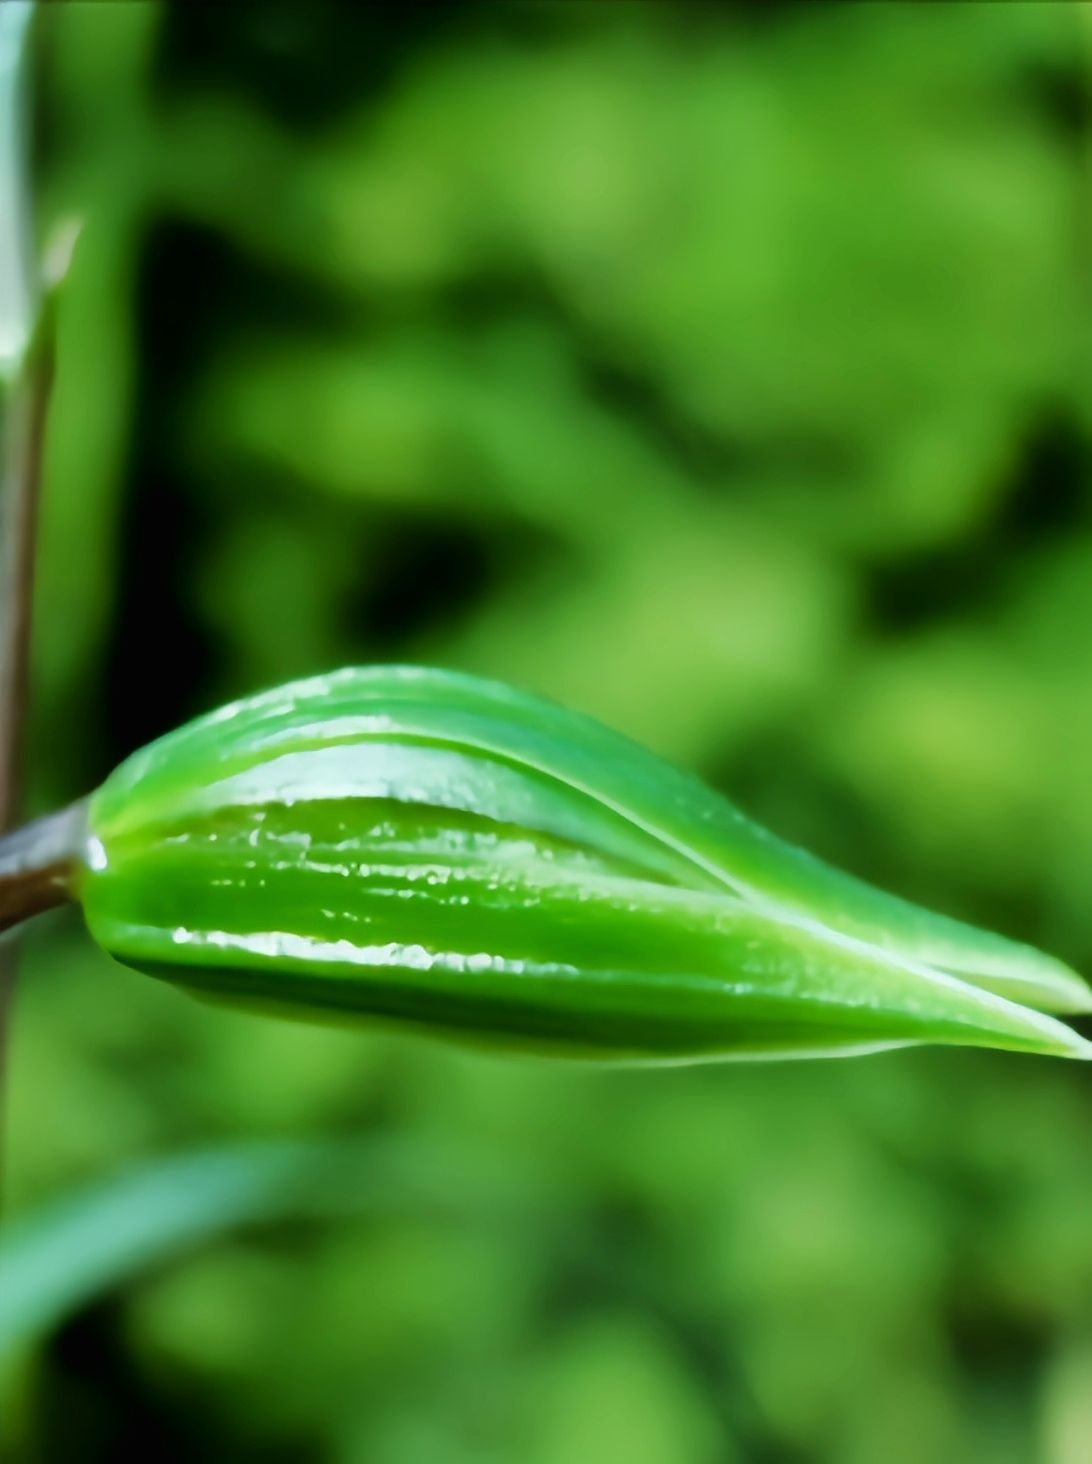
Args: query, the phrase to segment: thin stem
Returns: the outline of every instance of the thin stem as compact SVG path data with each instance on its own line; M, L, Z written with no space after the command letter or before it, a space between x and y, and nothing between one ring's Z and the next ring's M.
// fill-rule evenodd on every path
M63 811L47 816L0 837L0 931L8 930L34 915L66 902L71 896L73 870L86 829L86 808L83 802Z
M26 80L29 63L26 33L31 8L22 4L1 17L0 40L4 43L0 76L0 144L3 148L0 195L3 229L0 238L4 313L0 335L4 371L0 376L0 518L2 574L0 581L0 831L9 829L19 814L21 744L25 720L36 535L46 413L53 376L52 311L42 311L38 276L29 259L30 217L26 170ZM5 1054L17 960L13 939L0 941L0 1158L4 1131Z
M0 581L0 831L9 829L20 813L21 747L26 709L35 552L45 421L53 374L52 351L46 341L51 332L43 331L9 397L4 436L3 513L3 577ZM10 937L0 942L0 1156L4 1131L7 1041L17 966L15 940ZM37 901L44 900L48 886L36 881ZM3 919L0 901L0 931L16 922ZM30 890L23 880L22 899L30 901Z
M3 576L0 582L0 831L10 828L19 815L21 744L27 693L34 568L45 421L53 374L52 352L42 333L20 379L11 391L5 445L7 459L3 495Z

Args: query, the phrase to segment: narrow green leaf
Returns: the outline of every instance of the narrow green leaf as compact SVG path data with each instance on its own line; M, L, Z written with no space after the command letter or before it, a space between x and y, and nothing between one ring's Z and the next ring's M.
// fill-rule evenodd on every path
M97 1182L76 1193L16 1217L0 1234L0 1365L91 1300L169 1260L237 1227L301 1218L321 1220L376 1210L440 1210L446 1218L471 1210L540 1208L544 1199L530 1179L472 1153L451 1153L373 1140L251 1142L199 1150L152 1162Z
M7 0L0 8L0 390L17 376L34 327L35 306L27 228L25 161L25 120L21 82L29 28L33 8L28 0Z

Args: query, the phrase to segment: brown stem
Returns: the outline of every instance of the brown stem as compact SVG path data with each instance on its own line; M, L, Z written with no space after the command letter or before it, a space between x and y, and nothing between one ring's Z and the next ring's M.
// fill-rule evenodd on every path
M4 142L1 250L8 309L5 372L0 378L0 834L19 817L20 759L26 708L35 551L46 414L53 376L53 303L42 294L39 271L34 262L28 176L29 58L26 11L17 17L14 31L7 27L1 106ZM6 1039L16 968L13 938L0 939L0 1175L2 1179ZM26 883L26 876L12 876L16 883ZM45 898L39 889L34 899Z
M21 747L26 708L35 549L46 415L53 374L51 321L44 320L17 380L11 387L4 424L2 493L3 575L0 585L0 832L10 828L19 815ZM16 972L16 950L13 936L0 940L0 1155L4 1129L4 1096L7 1041ZM35 900L44 901L48 890L35 877ZM29 900L28 876L23 876L22 897ZM13 875L9 890L13 896L20 880Z
M80 802L67 809L32 822L0 838L0 931L8 930L37 914L72 899L72 873L86 830L86 805Z
M46 412L52 381L52 353L45 345L42 332L22 377L12 388L5 445L6 466L3 513L3 579L0 585L0 832L10 828L19 815L21 744L26 703L39 492Z

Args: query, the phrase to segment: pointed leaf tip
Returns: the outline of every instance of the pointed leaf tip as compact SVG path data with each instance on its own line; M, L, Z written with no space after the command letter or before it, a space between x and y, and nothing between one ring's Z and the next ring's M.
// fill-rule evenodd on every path
M424 668L352 668L247 698L171 733L124 762L91 800L89 852L78 890L91 933L119 960L207 994L311 1014L362 1015L503 1045L665 1061L856 1052L920 1042L982 1046L1088 1059L1092 1044L1048 1013L1092 1010L1092 993L1076 974L1049 956L882 893L774 838L705 786L592 720L496 683Z

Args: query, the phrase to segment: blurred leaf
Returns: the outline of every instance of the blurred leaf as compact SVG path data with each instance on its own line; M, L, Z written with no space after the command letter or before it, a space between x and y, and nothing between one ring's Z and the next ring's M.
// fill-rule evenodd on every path
M379 1209L449 1212L466 1203L466 1188L453 1203L445 1177L451 1174L451 1154L418 1155L374 1141L330 1141L239 1144L176 1156L97 1183L36 1212L22 1214L5 1228L0 1244L0 1363L93 1299L172 1258L238 1227L298 1218L322 1220ZM461 1183L478 1168L477 1200L484 1206L524 1201L528 1192L509 1171L483 1166L464 1154L454 1168Z

